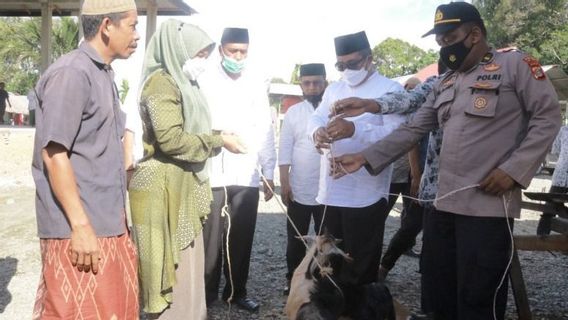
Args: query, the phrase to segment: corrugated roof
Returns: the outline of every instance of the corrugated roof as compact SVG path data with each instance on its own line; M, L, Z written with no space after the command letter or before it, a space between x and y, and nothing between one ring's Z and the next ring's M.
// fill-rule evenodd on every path
M41 0L0 0L0 16L41 16ZM154 0L158 8L158 15L190 15L198 12L181 0ZM80 0L52 0L53 6L53 16L63 16L78 15L80 7ZM137 0L136 2L139 15L146 15L148 0Z

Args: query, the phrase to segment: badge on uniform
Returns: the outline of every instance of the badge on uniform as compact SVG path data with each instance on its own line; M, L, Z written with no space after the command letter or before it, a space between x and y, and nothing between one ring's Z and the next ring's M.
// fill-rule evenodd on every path
M546 76L540 64L537 59L531 56L527 56L522 60L524 61L528 64L531 72L533 76L536 80L542 80L546 79Z
M477 89L486 89L493 88L494 86L494 85L488 82L476 82L472 87L472 88Z
M485 97L479 96L481 97L477 97L474 102L474 107L477 109L484 109L487 105L487 100Z
M492 72L499 70L501 67L501 66L495 63L491 63L486 65L485 64L484 69L485 71Z
M493 53L491 52L487 52L482 59L482 63L486 63L490 62L493 58Z

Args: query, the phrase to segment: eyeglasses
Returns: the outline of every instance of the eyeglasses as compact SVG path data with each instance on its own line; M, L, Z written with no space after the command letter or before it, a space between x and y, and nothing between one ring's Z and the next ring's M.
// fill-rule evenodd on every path
M322 80L303 80L302 79L301 84L303 87L316 86L322 86L324 85L324 81Z
M362 62L368 58L368 56L365 56L358 60L353 60L345 62L336 62L335 67L338 71L342 72L346 69L355 70L359 70L361 62Z

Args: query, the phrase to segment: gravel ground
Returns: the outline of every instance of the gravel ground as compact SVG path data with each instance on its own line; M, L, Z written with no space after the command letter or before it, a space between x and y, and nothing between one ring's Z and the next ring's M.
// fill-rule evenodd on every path
M0 127L0 239L4 239L0 248L0 319L30 319L40 270L39 244L37 239L33 197L34 190L30 172L31 153L33 145L33 130L8 130ZM218 301L209 310L209 319L285 319L283 311L285 299L281 292L285 284L285 251L286 235L285 227L286 217L275 200L265 202L261 200L253 250L248 288L249 296L261 303L260 311L254 314L231 308ZM523 272L534 319L553 320L568 319L568 279L565 275L568 271L568 256L560 253L540 252L519 252ZM419 312L419 286L418 259L402 256L390 273L387 282L395 298L413 312ZM521 219L515 222L515 234L535 234L538 213L524 210ZM385 247L400 224L399 203L386 221ZM530 191L546 191L550 184L550 176L538 176L531 182ZM506 319L517 319L515 305L510 294ZM420 249L420 237L416 248Z

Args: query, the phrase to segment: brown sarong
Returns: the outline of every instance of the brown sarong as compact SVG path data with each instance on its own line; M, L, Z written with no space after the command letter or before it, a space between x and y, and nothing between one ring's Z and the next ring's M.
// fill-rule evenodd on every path
M70 239L40 239L42 259L42 272L38 289L32 318L44 320L51 319L85 319L124 320L138 319L139 315L137 266L137 259L135 247L127 233L117 237L99 238L100 258L99 270L97 274L81 272L71 265L68 250Z

